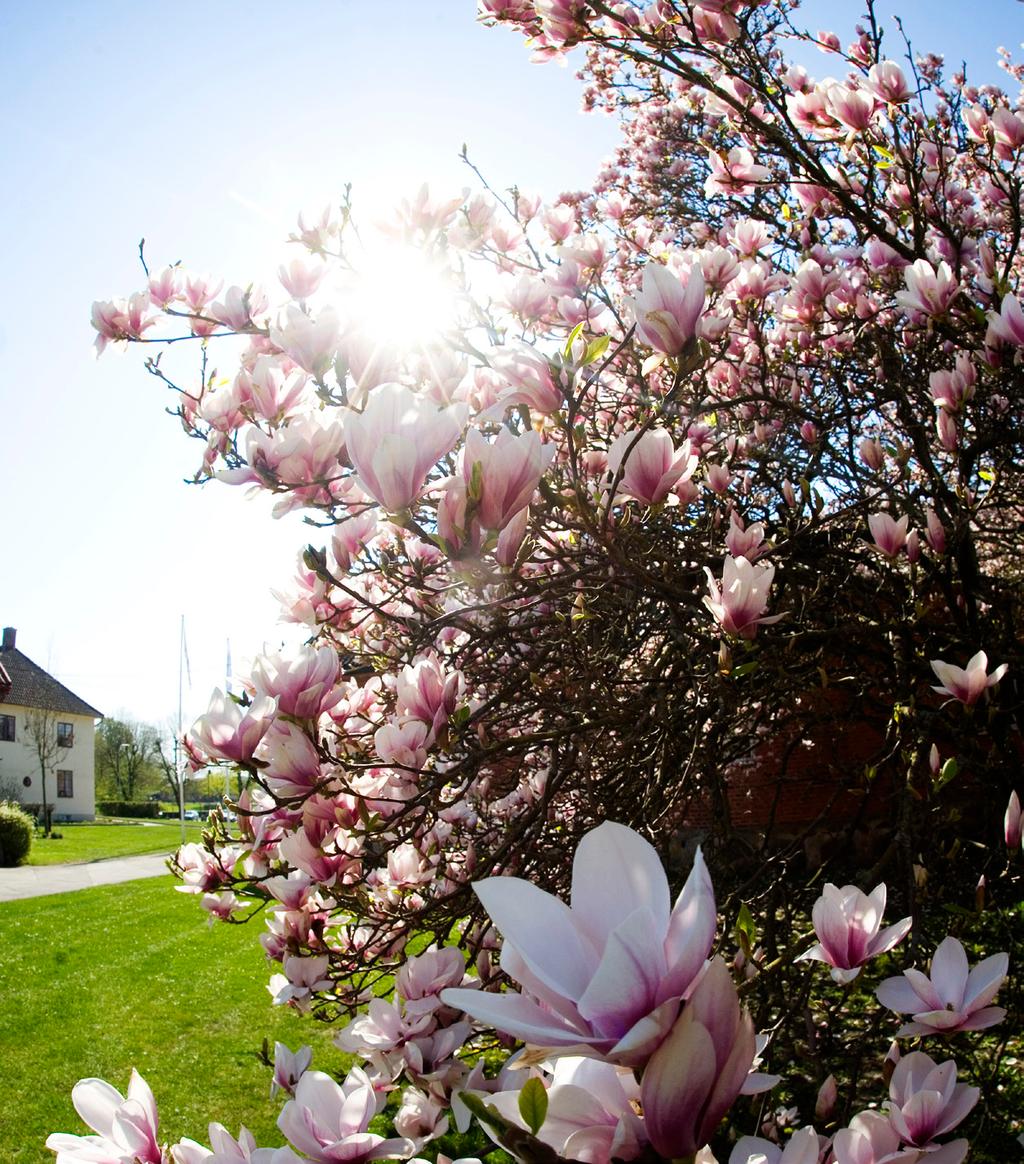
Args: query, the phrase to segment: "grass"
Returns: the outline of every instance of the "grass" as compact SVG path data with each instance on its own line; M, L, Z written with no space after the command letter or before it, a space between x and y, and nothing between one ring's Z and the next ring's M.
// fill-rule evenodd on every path
M272 1008L265 986L271 970L258 943L261 919L244 926L208 925L195 897L174 892L170 876L0 905L0 1055L5 1085L0 1091L0 1159L6 1164L35 1164L54 1159L43 1145L50 1131L87 1132L71 1105L70 1090L79 1078L98 1075L124 1092L134 1065L154 1090L161 1118L161 1138L173 1142L185 1134L206 1143L206 1122L217 1119L237 1134L238 1122L245 1122L262 1146L284 1142L275 1125L281 1102L269 1099L270 1071L258 1062L257 1053L264 1037L296 1047L304 1042L314 1045L314 1065L329 1070L342 1066L342 1055L329 1044L331 1031L281 1008Z
M181 831L180 821L115 821L56 824L53 830L61 835L59 839L45 838L40 831L35 834L30 852L25 864L39 866L98 860L105 858L160 852L172 853L180 843ZM199 840L203 827L203 822L185 822L186 840Z

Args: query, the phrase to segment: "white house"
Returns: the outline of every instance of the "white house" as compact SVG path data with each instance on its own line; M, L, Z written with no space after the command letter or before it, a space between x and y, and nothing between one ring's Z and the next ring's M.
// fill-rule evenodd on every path
M34 736L45 727L50 756L46 776L46 798L54 821L91 820L95 817L94 743L96 722L103 715L42 669L16 647L16 628L4 627L0 647L0 799L16 799L32 812L41 813L43 803L42 772Z

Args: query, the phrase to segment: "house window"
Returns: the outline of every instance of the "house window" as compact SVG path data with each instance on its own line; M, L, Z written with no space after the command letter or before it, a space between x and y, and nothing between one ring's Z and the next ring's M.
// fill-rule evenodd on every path
M16 737L15 730L15 717L12 715L0 715L0 741L14 741Z
M64 722L57 722L57 746L64 748L70 748L74 742L74 727L72 723Z
M57 794L58 798L69 798L73 797L73 774L71 770L57 770L56 774L57 780Z

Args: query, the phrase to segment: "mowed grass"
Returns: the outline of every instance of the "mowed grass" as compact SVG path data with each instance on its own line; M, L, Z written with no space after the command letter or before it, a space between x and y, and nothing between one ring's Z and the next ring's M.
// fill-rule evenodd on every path
M274 1124L282 1104L269 1099L270 1072L256 1058L264 1036L295 1048L305 1042L314 1046L314 1066L333 1071L346 1061L330 1043L331 1029L272 1005L265 985L273 968L265 960L257 938L264 925L259 917L246 926L208 925L195 897L173 891L174 879L166 877L0 904L0 1155L3 1164L34 1164L55 1159L43 1146L50 1131L87 1132L71 1105L70 1092L77 1079L97 1075L125 1092L133 1065L153 1088L160 1113L161 1138L173 1143L184 1134L207 1143L207 1122L217 1119L236 1133L240 1121L250 1128L262 1146L284 1143Z
M39 866L89 861L115 857L160 852L172 853L181 842L181 824L176 821L86 822L54 825L54 831L62 835L58 838L45 838L40 832L34 836L31 849L25 864ZM204 826L203 822L185 822L186 840L195 841L199 839Z

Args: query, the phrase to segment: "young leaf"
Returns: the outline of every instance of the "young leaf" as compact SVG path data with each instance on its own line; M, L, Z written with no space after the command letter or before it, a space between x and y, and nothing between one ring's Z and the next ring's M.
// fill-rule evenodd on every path
M545 1121L548 1105L548 1097L546 1089L540 1079L536 1077L531 1077L520 1091L518 1104L520 1114L530 1131L536 1136Z

